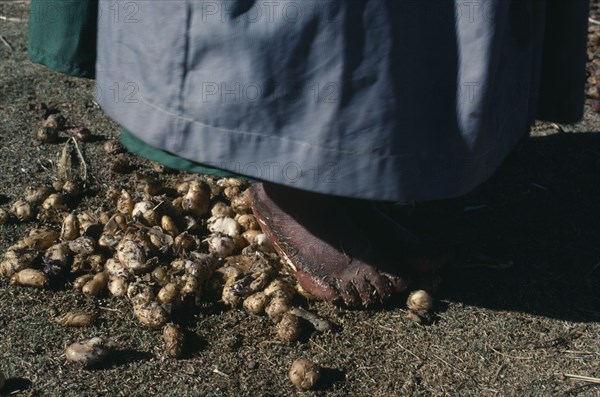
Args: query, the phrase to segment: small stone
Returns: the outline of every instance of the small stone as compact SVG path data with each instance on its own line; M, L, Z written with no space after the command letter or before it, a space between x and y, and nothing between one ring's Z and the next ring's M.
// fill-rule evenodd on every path
M249 369L253 369L257 368L257 364L256 361L251 360L247 362L247 368Z

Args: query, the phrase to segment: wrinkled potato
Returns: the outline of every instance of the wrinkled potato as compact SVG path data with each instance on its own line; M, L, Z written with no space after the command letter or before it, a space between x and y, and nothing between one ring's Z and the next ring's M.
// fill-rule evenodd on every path
M86 327L92 325L96 317L91 314L79 311L70 311L54 318L53 321L59 325L79 327Z
M79 364L85 367L94 365L99 363L109 355L109 351L105 346L103 339L96 337L83 342L74 343L66 348L65 355L68 362Z
M45 251L44 256L45 260L50 261L52 265L57 266L61 268L65 268L68 266L70 257L70 251L67 243L58 243L50 247Z
M71 272L74 273L78 273L86 271L86 272L91 270L91 266L88 266L87 257L83 255L74 255L71 265Z
M132 198L130 194L126 190L122 190L120 195L118 198L116 205L117 211L125 215L131 215L134 207L134 203Z
M100 236L98 242L99 246L106 249L110 252L114 252L117 246L121 240L122 236L119 232L115 233L108 231L104 231Z
M173 324L166 324L163 329L163 334L162 334L165 345L165 351L166 355L170 357L177 358L181 356L183 348L184 342L184 335L178 326Z
M113 278L109 280L108 285L108 289L111 295L117 297L121 297L126 296L128 288L128 283L125 279L116 277L118 278Z
M186 230L176 236L173 242L173 251L176 253L181 254L189 252L194 250L197 248L198 244L196 237L190 234Z
M36 136L37 140L43 143L52 143L57 141L58 137L58 131L56 128L44 127L43 126L37 129Z
M123 213L119 213L114 215L114 220L116 227L120 230L124 232L127 228L127 224L128 224L126 215L122 214Z
M79 230L80 226L79 221L75 212L70 213L64 220L62 226L61 234L60 236L63 241L68 241L73 240L79 237Z
M153 226L148 232L148 236L151 247L154 251L164 253L169 251L174 245L174 241L173 237L169 234L164 232L159 226Z
M234 283L226 283L223 289L221 298L223 302L233 308L237 308L241 306L243 299L236 291L234 287Z
M93 238L86 236L82 236L84 237L79 237L73 240L68 242L69 249L74 253L79 255L86 256L93 254L96 248L96 242Z
M47 277L42 271L33 269L23 269L12 275L10 279L10 284L14 285L25 286L40 288L44 287L48 281Z
M42 122L42 126L47 128L56 129L61 129L65 126L66 122L66 118L62 115L59 113L52 113Z
M426 312L430 311L433 305L433 299L430 294L423 290L419 290L412 292L409 296L407 300L407 307L411 310L418 312Z
M289 300L284 297L278 296L272 299L269 303L265 309L265 311L273 323L279 323L285 313L289 311L290 307L289 306Z
M260 228L258 223L254 215L252 214L242 214L237 217L237 220L240 225L245 231L254 230L258 231Z
M166 311L161 305L156 302L151 302L149 303L145 303L134 305L133 310L136 317L141 324L149 328L155 329L161 327L165 325L169 319L168 313Z
M130 269L125 267L120 261L114 258L109 258L105 263L104 267L106 271L109 275L109 278L122 278L126 280L130 279L133 273Z
M0 275L6 277L11 277L15 273L27 267L36 258L37 254L36 250L12 246L6 251L0 264Z
M161 226L165 233L167 233L174 237L175 237L179 234L179 230L175 223L175 221L171 217L167 215L163 215L161 218Z
M281 296L289 301L293 298L296 292L295 288L288 282L280 278L277 278L272 281L264 290L265 295L272 297Z
M89 266L91 270L97 273L102 272L104 269L105 260L103 255L101 254L91 254L93 255L89 255L86 259Z
M234 241L231 237L225 236L215 235L211 235L207 240L208 244L209 252L213 253L220 258L224 258L233 255L235 252L237 247Z
M59 233L53 229L44 227L45 228L40 228L32 229L27 237L23 238L22 241L23 245L30 247L36 250L43 250L47 249L52 246L59 237Z
M77 198L80 194L81 193L81 189L78 183L74 181L70 180L66 181L65 181L62 187L62 191L69 196L73 198Z
M251 194L250 189L247 189L231 199L231 206L234 212L241 215L246 214L252 214L251 201Z
M290 312L290 303L296 292L291 284L279 274L281 266L250 208L250 191L246 182L233 178L220 179L189 177L177 187L179 195L174 198L174 190L149 177L136 175L137 185L128 187L135 195L115 187L110 189L106 203L114 208L80 208L72 212L65 211L64 198L78 197L81 187L77 182L56 181L51 188L29 189L25 203L32 213L37 209L30 203L42 204L49 208L43 222L60 227L60 232L49 229L34 229L29 235L7 250L0 265L0 274L13 277L16 284L22 276L15 273L22 270L46 277L42 272L30 269L32 263L38 264L43 249L44 271L63 269L78 277L72 286L89 296L97 296L107 289L113 296L129 298L135 315L142 325L151 328L161 328L169 319L171 310L182 303L199 304L206 295L215 300L219 298L232 307L241 307L253 314L266 313L277 326L278 335L283 340L295 340L300 336L301 312ZM58 324L84 326L88 321L84 314L66 313L54 319ZM42 286L47 283L42 279L32 284ZM181 354L174 349L170 356ZM62 277L54 277L53 281L61 281Z
M155 300L155 296L154 291L150 285L139 280L130 284L127 291L127 296L134 305L147 304Z
M67 208L63 195L59 193L51 193L42 203L42 207L45 209L66 210Z
M230 206L221 201L219 201L214 204L211 210L211 213L212 217L230 217L234 216L234 212L232 210Z
M95 274L92 279L85 283L82 288L82 293L88 296L97 296L106 288L108 281L108 273L103 271L103 272Z
M184 274L181 278L180 292L182 296L191 295L201 295L201 285L198 278L194 276L189 274Z
M158 213L154 210L155 206L154 202L148 201L140 201L142 202L136 203L132 211L132 215L134 219L139 220L146 225L151 227L157 225L160 221L160 217Z
M190 183L186 181L178 183L175 187L176 191L181 195L185 195L188 191L189 189Z
M235 266L226 265L219 268L216 271L217 274L221 275L224 284L231 284L239 279L243 276L243 271L239 267Z
M249 312L253 314L258 315L264 313L266 306L268 303L269 299L265 293L261 292L257 292L249 296L244 300L243 307Z
M24 200L17 200L11 207L11 211L18 220L22 221L26 221L31 220L35 216L34 211L32 207L29 203Z
M287 312L283 314L281 320L277 326L277 331L279 338L285 341L289 342L297 340L301 335L301 325L299 319L296 315Z
M226 198L230 200L232 200L239 195L240 195L241 191L239 187L237 186L228 186L223 189L223 193Z
M26 187L24 194L24 200L29 203L33 205L38 205L42 203L53 191L53 189L47 186L41 186L39 187Z
M302 359L297 359L293 362L288 374L290 381L301 390L308 390L314 387L320 378L321 374L321 368L313 362L307 359L301 358Z
M75 290L81 290L85 284L91 280L95 276L91 274L85 274L83 275L78 277L74 280L72 288Z
M144 250L138 242L133 240L122 240L120 244L117 247L117 257L119 260L125 267L130 269L135 272L140 272L147 269L146 262L146 255Z
M245 240L247 244L252 244L256 243L256 237L262 234L262 232L258 230L248 230L244 232L243 231L242 236Z
M210 195L210 189L207 184L201 181L195 180L190 182L188 191L183 197L182 204L182 208L187 212L199 217L204 215L209 211Z
M209 231L231 237L239 236L241 227L239 223L234 219L230 217L210 217L207 222Z
M173 304L177 299L179 295L179 286L175 283L170 282L164 285L159 291L157 295L157 301L162 304L168 305L169 304Z
M171 281L171 277L168 272L167 268L163 266L157 266L152 272L152 278L156 281L161 285L163 285L163 286L167 284Z

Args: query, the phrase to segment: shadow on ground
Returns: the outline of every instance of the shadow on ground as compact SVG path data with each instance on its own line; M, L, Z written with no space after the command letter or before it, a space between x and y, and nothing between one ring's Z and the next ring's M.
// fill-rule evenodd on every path
M29 379L23 378L9 378L0 392L0 396L5 396L14 395L23 391L29 389L32 383Z
M491 179L466 196L451 200L420 204L413 210L414 227L428 231L434 239L457 243L465 249L444 277L444 286L438 298L498 310L520 311L565 320L588 322L600 320L599 290L600 280L600 133L576 133L564 133L530 138L524 141L510 156ZM467 255L473 250L513 264L504 269L487 260L471 261Z

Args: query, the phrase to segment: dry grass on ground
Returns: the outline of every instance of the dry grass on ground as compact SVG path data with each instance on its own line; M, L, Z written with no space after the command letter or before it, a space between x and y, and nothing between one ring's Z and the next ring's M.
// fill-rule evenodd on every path
M595 384L571 379L565 373L600 378L600 311L599 298L600 265L600 119L587 105L585 120L559 134L556 128L544 124L507 159L494 177L473 192L455 200L418 206L412 218L415 224L438 238L453 241L514 263L511 267L489 266L491 262L471 263L459 261L445 273L443 287L436 297L436 318L431 326L419 326L407 320L400 304L376 310L350 311L322 303L308 303L309 307L336 324L334 332L310 335L301 342L280 343L267 319L212 303L181 317L188 337L187 356L180 360L161 358L159 333L139 327L128 304L113 298L90 300L70 291L36 290L9 286L5 279L0 282L0 369L9 379L0 395L47 396L143 395L180 396L277 396L298 394L287 378L287 369L295 357L309 357L325 367L324 378L318 390L305 395L358 396L412 395L417 396L600 396L600 390ZM2 207L20 196L26 186L50 182L62 144L40 145L34 139L36 116L27 105L43 101L62 110L73 121L88 126L102 139L115 138L119 129L92 103L92 82L58 75L26 61L26 23L0 20L0 33L7 44L0 43L0 171ZM92 336L110 337L120 341L120 349L102 367L89 370L66 364L63 352L68 343ZM108 186L127 187L131 178L107 171L101 140L83 145L94 187L80 206L97 206ZM50 312L81 308L97 313L100 319L90 328L68 329L49 322ZM30 224L0 225L0 252L25 233ZM21 19L26 3L0 3L0 14ZM150 163L131 157L140 170L150 170Z

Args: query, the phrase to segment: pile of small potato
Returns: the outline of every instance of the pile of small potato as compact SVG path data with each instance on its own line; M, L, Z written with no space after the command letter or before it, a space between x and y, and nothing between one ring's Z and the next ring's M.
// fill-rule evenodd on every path
M0 209L0 221L5 222L16 219L23 221L37 220L38 226L31 229L27 235L8 248L0 263L0 276L9 278L12 285L35 287L70 287L90 297L108 294L130 300L134 316L144 326L155 329L163 328L166 354L175 357L180 356L183 334L177 326L170 324L172 311L181 305L193 305L219 300L234 308L242 308L255 315L266 314L277 327L277 333L283 341L294 341L301 337L303 324L312 324L314 329L321 332L330 329L329 322L299 307L291 307L297 291L294 278L285 272L277 255L260 229L250 207L248 186L244 181L231 178L217 179L201 176L190 176L166 186L150 176L138 174L135 187L129 190L109 188L105 208L73 210L81 192L80 184L72 181L57 182L52 185L26 189L23 198L13 203L10 209ZM70 312L54 319L58 324L86 326L94 322L86 313ZM99 351L99 341L95 340L87 347L92 351ZM80 352L83 346L76 346L75 352ZM72 352L66 357L80 357Z
M34 287L71 288L91 298L108 294L128 300L139 323L151 329L161 329L165 355L177 358L183 353L184 333L170 318L174 310L209 302L220 301L233 308L242 308L254 315L266 315L275 324L278 337L287 342L298 340L309 327L318 333L331 330L331 322L294 304L295 296L299 293L309 298L282 266L279 258L262 232L250 206L250 192L246 182L232 178L217 179L206 176L181 174L179 178L165 184L148 175L136 173L136 182L129 190L109 188L103 207L95 209L76 209L82 194L82 183L76 178L53 182L52 186L31 187L8 208L0 208L0 224L13 221L36 221L28 234L7 249L0 263L0 277L9 278L12 285ZM65 354L68 361L87 366L98 364L111 352L112 342L97 338L68 345ZM311 389L319 377L318 367L306 360L293 363L289 377L300 389ZM415 291L408 298L408 317L419 323L427 318L433 301L426 291ZM95 320L95 316L79 311L71 311L52 318L55 323L66 326L91 326ZM104 145L107 152L119 146L114 140Z
M85 189L88 165L76 142L88 142L94 137L87 128L68 126L66 117L57 110L37 103L30 108L37 111L40 119L36 137L41 144L57 143L61 133L68 137L57 165L57 180L50 186L28 187L20 198L6 208L0 208L0 224L18 221L35 224L26 235L6 250L0 262L0 277L8 278L11 285L42 288L70 288L90 298L109 295L127 300L131 303L133 316L145 327L161 330L165 356L176 358L183 354L186 333L170 318L177 309L219 301L233 308L242 308L253 315L266 315L275 326L278 337L285 342L297 341L307 331L327 332L333 327L329 321L295 304L297 294L311 298L285 269L252 213L249 187L246 181L233 178L217 179L209 176L182 174L163 182L144 174L135 172L135 181L125 189L110 187L100 208L78 208ZM88 367L101 363L116 346L114 341L96 337L70 344L65 351L66 361ZM292 364L287 377L301 390L312 389L320 378L320 367L308 359L297 359ZM117 140L107 140L102 147L111 159L107 165L112 172L124 174L133 171L125 149ZM416 291L408 297L409 318L418 322L426 321L433 300L425 291ZM75 310L53 316L52 321L63 326L85 327L93 325L96 319L92 314ZM153 167L156 172L165 171L163 167ZM0 389L4 379L0 372Z

